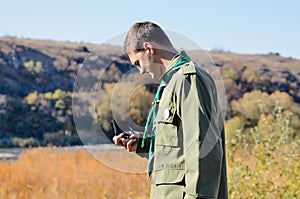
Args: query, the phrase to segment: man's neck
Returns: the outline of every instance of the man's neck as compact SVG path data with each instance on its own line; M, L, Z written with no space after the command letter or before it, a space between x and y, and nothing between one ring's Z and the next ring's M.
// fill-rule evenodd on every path
M170 62L175 55L178 54L177 50L174 48L172 48L167 51L163 51L163 56L161 57L161 61L163 64L166 70L166 72L169 68L168 67Z

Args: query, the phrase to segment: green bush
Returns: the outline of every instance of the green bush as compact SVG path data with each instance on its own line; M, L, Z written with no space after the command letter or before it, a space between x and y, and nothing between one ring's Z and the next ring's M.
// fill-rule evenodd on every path
M228 145L229 153L229 164L229 190L230 198L266 198L270 199L275 198L300 198L300 172L299 149L300 144L299 140L294 139L294 130L290 127L291 112L284 111L277 104L271 114L261 114L257 125L248 132L249 133L241 132L237 133L233 139L237 140L234 142L229 141Z

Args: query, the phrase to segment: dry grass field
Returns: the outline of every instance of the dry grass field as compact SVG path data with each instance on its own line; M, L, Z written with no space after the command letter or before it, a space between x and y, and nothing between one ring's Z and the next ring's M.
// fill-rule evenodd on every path
M141 172L146 168L147 160L128 153L124 150L103 150L92 155L91 150L68 148L52 148L43 148L27 149L17 160L7 161L0 161L0 199L105 199L109 198L114 199L118 199L149 198L150 190L150 180L145 172ZM300 175L299 170L300 166L298 157L299 145L290 146L282 151L275 151L269 154L269 151L260 149L266 146L260 144L253 148L251 156L248 150L243 149L233 150L229 147L228 156L228 174L229 192L230 198L267 198L271 199L284 198L299 198L299 185ZM245 144L241 140L240 144Z
M17 161L8 161L0 162L0 199L7 199L75 199L86 198L90 199L109 198L149 198L150 183L145 173L135 173L123 172L119 170L108 167L100 161L95 158L86 150L60 150L48 148L28 149ZM115 162L121 169L123 163L125 168L130 160L127 158L119 158ZM136 167L143 167L146 162L142 158L139 162L135 162ZM109 153L104 152L103 156L109 156Z

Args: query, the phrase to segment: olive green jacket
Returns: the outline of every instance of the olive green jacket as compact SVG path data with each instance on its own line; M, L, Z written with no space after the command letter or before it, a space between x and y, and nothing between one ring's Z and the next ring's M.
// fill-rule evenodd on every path
M149 164L153 163L152 178L152 182L154 185L178 183L184 182L184 192L191 197L219 198L224 199L228 198L227 185L225 143L223 124L220 107L218 102L215 84L210 75L191 61L186 63L174 74L163 92L159 105L155 124L156 132L154 152L153 160L149 160ZM183 52L173 58L170 63L170 68L175 65L180 56L188 56ZM142 152L139 146L137 152Z

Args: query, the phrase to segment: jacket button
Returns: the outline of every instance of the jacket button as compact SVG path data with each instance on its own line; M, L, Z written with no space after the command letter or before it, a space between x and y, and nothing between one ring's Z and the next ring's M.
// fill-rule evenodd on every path
M169 118L170 114L170 113L169 109L165 109L163 112L163 119L166 120Z

